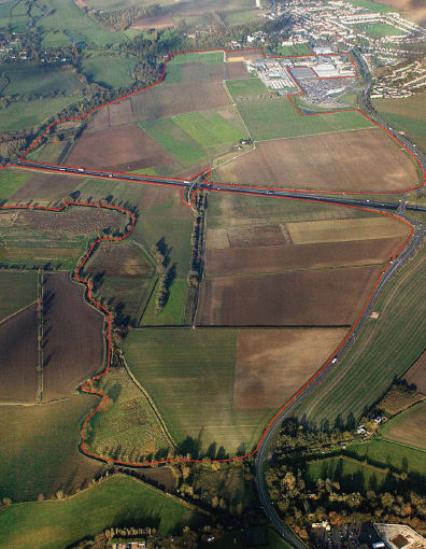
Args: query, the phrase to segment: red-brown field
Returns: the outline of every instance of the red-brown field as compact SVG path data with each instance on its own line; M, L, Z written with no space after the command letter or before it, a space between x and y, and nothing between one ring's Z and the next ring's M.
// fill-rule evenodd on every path
M24 402L34 402L37 393L38 385L37 369L38 361L38 348L37 344L38 326L37 306L34 304L0 324L0 401L17 403Z
M243 326L290 326L294 325L307 326L342 326L351 324L362 307L373 284L381 269L370 267L364 268L348 268L324 270L305 270L260 276L255 275L206 278L202 285L198 323L202 325Z
M281 245L262 245L250 247L232 247L225 249L206 249L206 262L209 276L225 276L233 274L241 274L253 272L264 273L280 272L285 270L306 268L315 269L331 267L374 265L385 262L401 243L401 238L391 238L387 239L361 240L350 242L335 242L315 244L295 245L288 243Z
M379 129L360 130L290 139L281 139L257 143L254 150L219 168L215 178L221 181L232 182L243 184L274 185L292 188L313 188L323 190L366 192L400 191L416 184L419 178L414 163L385 132Z
M225 80L237 80L248 79L251 77L247 70L245 63L240 61L234 62L229 62L225 64Z
M426 353L423 353L419 359L415 363L407 372L404 376L408 383L412 383L416 385L418 392L426 395Z
M131 98L132 107L135 119L142 120L172 116L183 113L195 111L203 111L226 106L230 104L230 100L221 82L199 82L195 87L193 83L185 84L168 85L164 83L151 89L145 91Z
M226 77L225 69L226 67L224 63L210 63L188 62L186 63L181 63L175 66L175 70L178 70L179 76L179 82L185 83L196 82L223 82Z
M46 401L62 397L73 392L84 379L101 369L103 362L104 343L102 330L103 324L103 316L85 302L83 296L83 287L72 282L66 273L45 274L44 295L44 376L43 400Z
M234 405L235 409L256 408L272 408L279 407L290 398L309 377L313 375L334 351L346 333L345 329L334 328L314 329L293 329L241 330L238 335L234 390Z
M75 190L79 183L78 178L64 175L38 173L31 176L27 183L22 186L19 190L10 197L9 202L13 203L37 201L42 202L53 202L61 199L65 197L71 192Z
M73 148L68 160L69 163L97 168L124 170L132 170L151 167L155 165L160 167L172 165L174 161L162 147L152 139L139 127L132 125L112 127L98 131L85 132Z

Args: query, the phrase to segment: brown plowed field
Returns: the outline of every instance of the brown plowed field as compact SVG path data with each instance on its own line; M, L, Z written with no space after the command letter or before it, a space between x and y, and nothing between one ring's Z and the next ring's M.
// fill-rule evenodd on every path
M251 77L247 70L245 63L240 61L236 62L229 62L225 64L225 80L238 80L247 79L251 78Z
M139 127L131 125L105 129L101 131L84 133L73 148L69 158L69 164L73 164L99 168L123 170L131 170L156 166L162 167L172 165L174 161L162 147L150 137Z
M66 273L46 274L46 281L44 287L44 313L45 325L44 332L45 336L44 347L44 378L43 401L50 400L68 395L73 392L82 381L97 371L101 369L103 363L104 343L102 330L103 326L103 316L85 302L83 296L83 287L72 282Z
M38 384L36 367L38 363L38 350L37 343L38 327L37 306L33 305L0 324L0 401L7 402L35 402Z
M419 179L414 163L385 132L379 129L369 129L291 139L283 139L257 143L255 150L218 169L215 178L221 181L261 185L274 185L292 188L313 188L323 190L359 192L380 192L399 191L415 185Z
M417 390L421 393L426 395L426 352L421 355L421 356L415 363L407 372L405 376L404 376L408 383L413 383L417 386Z
M195 111L203 111L226 106L230 104L230 100L225 90L224 85L220 82L199 82L195 87L193 83L172 85L162 84L151 89L145 91L131 98L131 101L135 119L139 120L154 119L171 116L183 113Z
M389 239L363 240L349 242L344 242L298 245L287 244L280 246L261 246L220 249L206 249L206 271L209 276L225 276L233 274L277 272L294 269L372 265L386 262L394 251L401 245L402 239L396 238Z
M278 407L288 400L322 365L325 361L334 351L346 333L347 329L326 329L282 329L260 330L243 330L238 334L236 364L234 388L234 405L235 409L256 408L273 408Z
M260 276L230 276L203 280L198 321L201 325L245 326L279 326L292 325L319 326L348 325L353 322L364 303L372 286L381 270L377 268L367 267L309 271L300 271Z
M223 82L225 78L225 63L217 64L211 63L187 62L189 63L182 63L177 66L180 74L180 82L188 83L191 82Z

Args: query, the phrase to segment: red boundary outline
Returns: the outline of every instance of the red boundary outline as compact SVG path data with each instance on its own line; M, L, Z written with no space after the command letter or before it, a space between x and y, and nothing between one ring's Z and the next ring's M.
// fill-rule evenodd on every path
M130 210L121 206L101 201L95 202L64 200L57 206L49 206L26 204L0 204L0 210L34 210L54 212L62 212L70 207L98 208L117 211L127 216L128 220L123 232L118 236L104 235L96 237L89 245L85 253L76 265L73 274L73 279L86 287L85 294L88 302L98 310L104 317L105 324L104 331L106 346L106 363L103 369L99 373L82 383L80 388L82 392L98 396L101 400L83 421L80 432L80 449L83 454L91 458L107 463L138 468L149 467L173 463L209 463L213 462L226 463L242 461L252 457L259 451L264 440L277 419L286 410L309 388L331 363L334 357L352 336L368 307L379 285L392 263L405 248L413 236L414 228L410 222L401 217L389 212L378 211L370 208L350 205L334 204L315 200L315 203L324 203L330 206L350 208L386 216L402 223L409 227L410 231L407 237L391 256L378 276L362 307L348 332L338 346L319 369L282 405L269 421L265 427L255 447L249 452L244 455L221 459L196 459L181 457L141 462L127 462L97 454L89 450L86 443L87 429L90 421L105 405L110 399L102 389L92 387L92 383L98 381L109 373L112 363L114 314L93 296L93 281L82 275L82 271L93 254L101 243L106 241L115 242L124 240L132 234L137 222L137 216ZM274 197L290 200L300 200L300 198L284 197ZM310 202L310 198L301 199ZM216 190L213 192L228 192Z
M362 110L358 108L338 109L331 111L326 111L307 113L303 112L293 99L296 96L303 96L304 92L293 77L299 91L287 95L289 101L298 114L302 116L320 116L346 112L355 112L359 114L372 124L382 130L401 148L408 154L421 172L422 180L414 186L394 191L340 191L332 190L323 191L313 188L305 189L280 186L274 188L274 184L266 186L250 185L251 188L299 193L347 195L369 195L373 194L392 195L397 195L416 190L426 185L426 170L416 154L406 145L399 140L392 132L375 120ZM244 54L252 52L260 52L266 58L298 59L309 58L316 55L269 56L262 48L247 48L240 50L231 50L213 48L204 50L182 51L169 54L164 62L159 80L97 106L82 115L63 119L56 119L52 122L33 140L20 157L20 161L25 161L28 154L38 146L46 135L57 125L68 122L81 122L101 109L110 105L117 104L128 98L142 93L160 84L165 80L167 72L167 65L175 56L196 53L221 52L228 54ZM193 180L200 176L211 172L211 166L187 178L164 178L165 182L168 180L183 181ZM358 67L349 52L342 52L342 54L333 53L329 54L320 54L324 57L331 57L339 55L347 55L358 76ZM66 164L49 164L53 166L66 167L76 169L80 167ZM214 182L219 185L231 185L244 188L244 185L221 182ZM113 170L116 174L129 175L130 172ZM48 164L32 161L35 164L40 164L40 169L43 169L42 164ZM11 166L23 167L12 163ZM145 174L139 174L142 178ZM344 75L343 79L349 78ZM86 168L95 170L97 168Z

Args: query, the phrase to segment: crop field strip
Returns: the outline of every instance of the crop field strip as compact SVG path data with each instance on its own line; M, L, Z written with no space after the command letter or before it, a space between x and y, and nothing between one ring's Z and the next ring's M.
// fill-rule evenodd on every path
M94 113L98 113L99 120L105 120L105 113L113 108L142 120L157 119L193 111L203 111L207 109L224 107L229 104L229 99L221 83L214 81L214 72L207 71L207 78L213 78L213 82L199 82L196 87L197 91L194 97L194 87L190 84L168 84L166 70L158 81L151 85L131 93L110 104L102 105L85 115L83 119ZM310 131L314 134L340 132L346 129L375 128L388 134L386 138L393 140L406 154L393 155L402 157L397 161L417 162L419 167L415 179L420 176L424 185L426 174L418 162L417 157L382 126L368 117L365 113L357 109L307 114L300 112L290 96L286 99L266 100L267 109L266 118L268 135L263 136L268 140L281 137L282 127L291 132L291 136L309 135ZM264 118L264 99L259 101L256 97L248 102L238 101L238 107L255 140L262 139L262 127L256 127L260 120ZM208 53L178 54L167 62L173 67L193 63L192 59L211 58L204 65L215 67L218 63L219 55L223 57L223 51ZM51 129L58 122L54 122L28 147L26 155L37 145L43 134ZM406 182L397 181L386 193L401 192L399 186L406 185ZM342 192L353 193L353 189L341 190L327 187L327 192ZM179 68L172 70L171 80L180 78ZM147 170L154 169L144 161L144 166ZM303 125L296 119L303 115L304 121ZM297 124L305 129L301 134L297 128ZM176 95L176 86L180 86L180 93ZM418 182L414 185L410 188L418 188ZM170 103L170 92L174 100ZM367 192L361 188L358 193ZM291 187L291 181L285 184ZM311 130L306 130L307 123ZM251 106L245 109L244 104ZM213 103L207 98L212 97ZM174 110L169 110L171 104ZM184 176L189 177L187 171ZM306 187L301 184L301 189ZM251 80L240 80L246 82ZM107 121L111 118L107 116Z

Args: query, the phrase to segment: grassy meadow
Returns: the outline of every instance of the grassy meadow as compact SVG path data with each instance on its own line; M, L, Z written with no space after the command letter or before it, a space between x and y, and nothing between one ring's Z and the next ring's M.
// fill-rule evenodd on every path
M28 173L20 171L8 170L2 170L0 173L0 201L6 200L10 198L13 194L27 182L30 176Z
M85 58L82 62L82 70L90 82L94 82L114 88L122 88L131 85L135 80L133 72L137 62L135 57L113 54L96 54L94 53Z
M343 112L310 117L299 114L288 99L281 98L279 99L259 99L238 103L238 108L253 138L258 141L272 139L297 137L349 130L360 129L372 127L372 124L357 112Z
M58 549L75 544L84 538L95 535L110 527L124 527L128 526L155 527L161 535L167 535L181 531L184 526L196 526L206 521L205 517L193 507L175 497L167 495L156 489L138 480L122 475L115 475L72 497L61 500L25 503L12 505L0 513L0 546L24 549L30 545L42 549Z

